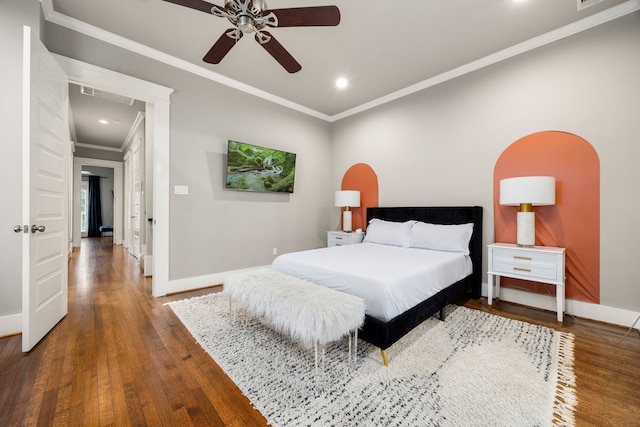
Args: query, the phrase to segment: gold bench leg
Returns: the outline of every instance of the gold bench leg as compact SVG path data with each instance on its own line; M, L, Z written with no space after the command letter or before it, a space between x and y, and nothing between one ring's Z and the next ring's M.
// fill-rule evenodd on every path
M384 366L387 367L388 367L388 361L387 357L386 350L381 349L381 353Z

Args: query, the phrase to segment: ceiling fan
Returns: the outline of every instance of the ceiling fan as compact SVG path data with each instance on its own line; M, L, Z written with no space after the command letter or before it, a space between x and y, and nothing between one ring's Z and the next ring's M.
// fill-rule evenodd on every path
M300 71L302 67L284 47L265 29L271 27L337 26L340 21L340 12L336 6L300 7L268 10L265 0L225 0L224 8L201 0L163 0L168 2L180 5L228 19L235 27L224 32L208 52L203 59L207 63L218 64L244 34L255 33L255 40L277 61L291 74Z

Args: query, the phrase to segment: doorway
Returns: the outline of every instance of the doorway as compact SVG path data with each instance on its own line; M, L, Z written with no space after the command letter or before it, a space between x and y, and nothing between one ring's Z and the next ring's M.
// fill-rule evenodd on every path
M150 262L152 266L152 295L161 297L172 291L169 279L169 172L170 98L172 89L59 55L54 55L66 73L71 83L85 85L111 92L133 97L146 102L146 125L147 135L151 135L149 152L151 165L148 169L152 176L152 204L147 211L152 221L153 236ZM74 163L74 184L80 175Z
M113 171L113 189L109 188L109 192L105 194L107 198L112 198L111 202L112 224L103 224L113 226L113 245L119 245L123 242L123 163L97 159L78 157L74 157L73 162L73 234L73 247L78 249L81 245L81 236L83 235L81 227L82 217L81 195L82 185L82 169L104 174L96 176L107 176L105 170ZM113 195L111 196L111 190L113 190Z
M94 166L82 166L81 174L82 178L79 194L74 194L73 197L78 197L80 208L78 217L80 224L80 234L82 238L87 237L113 237L114 211L115 192L114 185L114 169ZM98 185L97 191L92 195L94 188L96 181ZM100 205L92 208L92 203ZM94 215L97 210L99 215ZM90 184L91 179L94 184Z

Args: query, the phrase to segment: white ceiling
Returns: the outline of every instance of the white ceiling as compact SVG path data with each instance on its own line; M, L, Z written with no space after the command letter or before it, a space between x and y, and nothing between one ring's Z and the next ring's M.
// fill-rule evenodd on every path
M41 0L48 20L134 49L212 79L327 120L332 121L383 102L479 68L640 9L640 0L594 0L594 5L578 11L577 0L367 0L269 0L268 6L275 9L335 4L341 11L341 22L337 27L277 28L269 30L303 67L299 73L289 74L251 37L244 37L218 65L207 64L201 59L211 46L231 24L225 19L161 0ZM349 79L349 87L341 91L334 86L338 76ZM213 4L224 5L223 0L214 0ZM123 43L125 39L136 43Z
M72 113L72 121L75 134L74 140L81 145L105 147L114 151L122 151L139 112L144 113L146 103L87 88L82 94L80 85L69 84L69 97Z

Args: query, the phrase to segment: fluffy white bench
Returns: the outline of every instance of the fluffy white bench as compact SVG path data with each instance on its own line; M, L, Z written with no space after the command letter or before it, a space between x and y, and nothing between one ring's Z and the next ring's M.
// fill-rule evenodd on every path
M318 359L318 345L322 346L346 336L351 337L351 331L355 331L355 348L357 352L357 330L363 324L365 307L364 299L328 288L267 268L261 268L233 274L224 281L222 293L229 298L233 310L234 306L242 308L251 315L264 319L276 330L287 335L309 347L314 346L316 366ZM349 358L351 358L351 344L349 339Z

